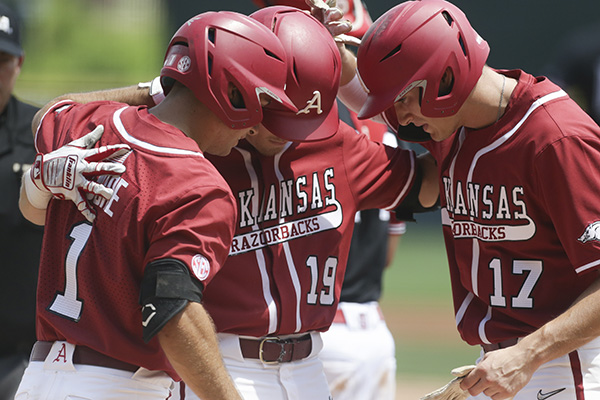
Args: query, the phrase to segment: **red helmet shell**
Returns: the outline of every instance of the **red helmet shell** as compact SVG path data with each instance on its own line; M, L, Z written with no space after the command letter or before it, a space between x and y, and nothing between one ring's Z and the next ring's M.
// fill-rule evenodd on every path
M287 140L300 141L311 141L324 139L331 136L337 131L339 123L336 99L341 71L341 60L336 44L329 32L317 19L299 9L285 6L271 6L257 11L250 16L270 28L280 40L285 50L288 62L286 87L285 92L298 108L296 113L285 110L265 110L262 124L274 134Z
M451 3L441 0L406 1L389 10L376 20L366 33L358 50L357 61L359 75L369 92L367 100L359 114L359 118L369 118L382 112L391 106L411 89L418 86L423 88L421 107L422 114L429 117L444 117L453 115L458 111L473 89L482 73L483 67L489 53L489 46L471 26L463 12ZM447 68L450 68L454 76L453 86L448 94L439 95L439 89L442 77Z
M262 92L267 94L279 104L291 110L297 110L283 90L287 71L287 65L285 52L279 40L271 31L247 16L238 13L222 11L223 12L208 12L195 16L182 25L170 41L161 73L161 83L166 94L171 87L173 79L183 84L193 92L195 96L231 128L240 129L254 126L262 122L263 114L259 96ZM228 96L228 83L235 85L241 93L245 104L244 108L233 107Z

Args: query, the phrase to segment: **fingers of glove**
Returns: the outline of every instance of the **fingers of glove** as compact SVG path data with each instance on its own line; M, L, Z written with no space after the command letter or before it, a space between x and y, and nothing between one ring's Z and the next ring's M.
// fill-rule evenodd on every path
M86 151L84 157L86 161L91 162L95 162L106 159L112 157L116 158L124 155L128 153L131 149L127 144L116 144L114 145L110 145L102 146L98 148L90 149Z
M463 377L469 374L475 367L475 365L465 365L467 366L462 366L455 368L451 371L451 374L457 377Z
M464 400L468 397L468 393L464 391L460 388L460 378L455 378L443 387L436 390L432 392L421 398L421 400Z
M103 125L99 125L93 130L84 136L69 143L68 146L70 146L89 149L93 147L98 141L102 136L104 132L104 128Z
M86 181L81 187L82 192L90 193L100 196L107 200L111 198L113 194L113 190L103 185L93 181ZM78 190L76 195L81 198L81 195Z
M337 21L327 22L326 26L329 31L331 35L335 37L340 35L349 33L352 29L352 25L350 21L346 20L341 20Z
M84 217L91 223L93 223L96 217L96 216L90 205L87 201L77 189L76 192L75 199L72 199L75 204L76 204L77 208Z
M126 167L122 164L110 162L93 162L87 163L79 170L85 177L91 177L105 175L121 175L126 171Z
M345 34L341 34L334 37L335 42L338 43L352 45L357 47L361 44L361 40L353 36Z

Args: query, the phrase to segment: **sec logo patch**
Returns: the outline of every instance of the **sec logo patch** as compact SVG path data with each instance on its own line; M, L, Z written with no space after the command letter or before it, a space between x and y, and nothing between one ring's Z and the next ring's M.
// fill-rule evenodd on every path
M192 264L191 262L192 269L196 277L201 281L205 280L208 276L210 272L210 264L207 258L202 255L198 254L192 258Z

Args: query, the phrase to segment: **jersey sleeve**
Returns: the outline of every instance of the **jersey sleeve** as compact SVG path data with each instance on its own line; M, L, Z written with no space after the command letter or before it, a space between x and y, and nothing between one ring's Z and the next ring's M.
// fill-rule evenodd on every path
M340 124L341 129L351 130L344 133L344 161L353 193L357 200L360 209L380 208L390 210L398 206L409 192L414 182L416 173L416 157L413 151L400 148L393 148L383 144L373 142L364 135L358 134L346 124Z
M95 102L84 104L78 103L68 100L55 103L43 116L35 135L35 143L36 151L43 153L48 153L59 148L68 143L92 131L100 121L104 120L107 115L112 114L116 103L112 102ZM110 107L103 107L110 105Z
M545 148L540 154L536 163L537 175L545 204L560 241L564 247L573 266L578 273L593 269L597 269L600 264L600 229L596 231L594 223L600 226L600 216L598 198L600 191L600 140L595 137L587 137L569 136L555 142Z
M176 200L174 206L157 219L150 235L150 245L146 256L145 265L158 259L173 258L183 261L190 269L191 274L206 286L223 265L228 254L235 227L235 220L237 213L237 207L233 197L227 188L219 186L203 186L199 188L193 188Z

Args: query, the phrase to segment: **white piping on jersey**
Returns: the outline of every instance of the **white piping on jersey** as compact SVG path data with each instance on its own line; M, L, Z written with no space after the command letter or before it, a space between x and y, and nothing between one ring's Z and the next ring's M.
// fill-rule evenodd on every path
M467 182L471 182L475 167L479 159L484 155L498 148L514 135L517 131L537 108L546 103L553 100L567 95L564 90L560 90L545 95L533 102L525 114L515 126L498 139L489 145L479 150L475 155L471 163L467 177ZM478 295L478 279L479 255L479 244L477 238L473 238L473 250L471 266L472 293L469 293L463 302L459 311L463 312L459 315L458 312L456 316L457 326L463 317L467 307L471 301L470 295ZM479 335L482 342L489 343L485 331L485 325L491 318L492 308L488 306L488 312L485 318L480 322L479 329ZM453 183L454 167L457 158L465 138L465 130L461 128L459 139L459 146L451 166L450 177L451 187L454 187ZM442 209L442 220L450 220L449 215L446 209ZM533 222L528 216L529 222ZM473 216L469 219L473 220ZM450 193L454 192L451 189Z
M122 112L130 106L126 106L116 111L113 115L113 121L118 131L125 140L131 143L151 151L164 154L185 155L205 157L201 152L193 151L175 148L157 146L138 139L132 136L126 130L120 117Z
M466 310L473 299L474 298L474 294L470 292L468 292L459 309L456 313L455 320L456 326L458 326L462 320L463 317L466 311Z
M56 103L46 111L40 120L40 122L36 130L34 137L34 144L36 152L40 152L37 146L37 139L39 130L46 115L50 112L54 112L58 109L57 105L68 102L70 103L69 106L75 105L69 100L63 100Z
M578 274L584 271L596 266L600 264L600 260L596 260L596 261L591 262L575 269L576 273L578 273Z
M415 157L416 157L415 153L410 153L411 158L411 167L409 176L406 183L404 187L400 193L391 205L383 209L390 211L397 207L401 200L408 190L410 186L409 185L415 173Z
M266 264L263 249L256 249L255 252L261 278L262 284L263 297L267 306L268 310L269 319L267 335L268 335L276 331L277 325L277 307L270 290L270 280L266 268ZM247 172L248 172L254 193L259 193L258 188L258 180L256 172L252 164L250 152L236 147L234 147L243 157ZM256 201L251 204L253 215L258 215L258 201ZM258 230L259 228L256 222L253 226L253 230Z
M487 322L491 319L492 314L492 310L491 306L488 306L488 309L485 317L480 321L479 328L479 336L483 343L487 344L491 344L485 332L485 326Z
M300 311L301 297L301 286L295 265L288 242L284 242L282 243L291 279L293 284L296 297L296 326L295 333L299 332L302 326ZM282 155L290 146L292 142L289 142L284 149L274 156L274 171L279 182L283 182L284 178L279 167L279 162ZM279 218L279 224L285 223L285 218Z

